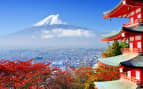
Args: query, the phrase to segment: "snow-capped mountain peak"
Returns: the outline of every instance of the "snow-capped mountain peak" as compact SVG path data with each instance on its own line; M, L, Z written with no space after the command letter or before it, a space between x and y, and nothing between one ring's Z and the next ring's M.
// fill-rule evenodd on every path
M51 15L47 17L41 21L33 25L36 26L41 26L47 24L47 25L60 24L66 24L66 23L59 19L59 15L58 14L56 15Z

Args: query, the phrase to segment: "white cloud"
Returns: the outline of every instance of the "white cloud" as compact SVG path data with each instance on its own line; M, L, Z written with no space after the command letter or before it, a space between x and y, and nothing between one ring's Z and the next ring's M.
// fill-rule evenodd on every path
M57 24L66 24L66 23L59 19L59 15L58 14L56 15L51 15L47 17L41 21L33 25L36 26L41 26L46 24L50 25Z
M32 39L36 39L36 36L32 35Z
M55 37L53 36L55 35L50 35L46 34L48 35L43 35L42 34L41 39L47 39Z
M47 30L43 30L42 33L47 34L51 32Z
M44 30L43 30L41 35L41 39L47 39L55 37L54 36L53 34L50 34L50 31Z
M69 29L71 30L62 30L60 34L57 36L62 37L78 37L82 36L87 37L89 36L89 31L85 31L80 29L75 30Z
M47 39L57 37L57 38L64 37L90 37L94 35L96 34L94 34L90 31L81 29L62 29L58 28L60 29L54 29L50 31L46 31L46 30L42 32L42 34L41 38L43 39Z

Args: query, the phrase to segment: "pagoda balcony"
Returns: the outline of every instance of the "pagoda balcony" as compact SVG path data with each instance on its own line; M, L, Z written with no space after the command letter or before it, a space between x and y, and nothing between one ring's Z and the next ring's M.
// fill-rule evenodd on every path
M137 53L141 53L142 52L141 49L137 48L122 48L121 50L123 54L128 54Z
M123 79L124 79L133 83L137 85L140 85L141 81L140 83L140 80L136 79L136 77L130 76L132 77L127 76L127 73L120 73L120 78Z
M137 24L142 24L143 23L143 19L137 19L133 22L130 22L122 25L125 27L133 27L139 25Z

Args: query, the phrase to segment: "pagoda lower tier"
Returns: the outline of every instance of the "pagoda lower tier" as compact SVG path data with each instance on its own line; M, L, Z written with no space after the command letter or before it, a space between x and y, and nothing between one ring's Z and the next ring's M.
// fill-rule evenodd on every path
M125 72L129 78L134 78L138 80L137 84L141 86L143 86L143 56L138 56L128 61L124 62L121 63L121 65L123 68L123 72Z
M136 53L138 50L138 52L143 53L143 25L141 24L133 28L129 27L122 27L121 31L117 32L115 32L108 34L102 35L103 37L104 38L100 40L103 41L108 41L119 40L123 40L128 41L129 45L129 49L123 50L126 51L131 51L129 52L133 51L133 53L136 49Z
M113 68L117 69L118 68L121 74L121 79L125 79L134 83L138 86L141 87L139 86L143 86L143 56L139 56L141 55L134 53L132 54L123 54L118 56L105 58L100 58L99 61L99 65L101 65L101 64L105 66L106 67Z

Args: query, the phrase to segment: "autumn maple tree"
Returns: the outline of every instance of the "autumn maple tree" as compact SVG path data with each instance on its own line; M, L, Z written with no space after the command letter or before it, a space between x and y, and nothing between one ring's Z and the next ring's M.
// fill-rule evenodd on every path
M55 73L56 77L52 79L50 83L48 83L49 89L94 89L94 85L93 83L95 79L94 72L92 67L88 67L74 68L70 67L71 70L70 71L64 70L66 71L61 71L60 69Z
M15 61L3 60L0 61L0 87L4 89L4 88L6 89L13 88L18 89L22 89L26 88L24 89L30 88L28 89L35 87L33 86L38 87L39 87L41 83L45 83L47 79L47 76L51 76L53 70L51 70L49 66L51 64L49 63L42 63L32 64L32 60L34 59L31 59L31 60L23 62L24 61L18 61L20 60Z
M120 72L118 68L114 68L103 65L101 65L103 64L99 62L98 65L100 66L97 68L95 68L95 81L107 81L116 80L120 79Z
M87 67L75 68L69 67L69 70L62 71L62 70L56 67L53 67L49 64L51 63L32 63L33 59L32 59L28 61L18 61L20 60L14 61L4 60L0 60L0 89L94 89L95 87L96 86L92 83L95 81L107 81L119 79L119 71L118 69L108 68L102 65L99 66L99 68L94 69L91 67Z

